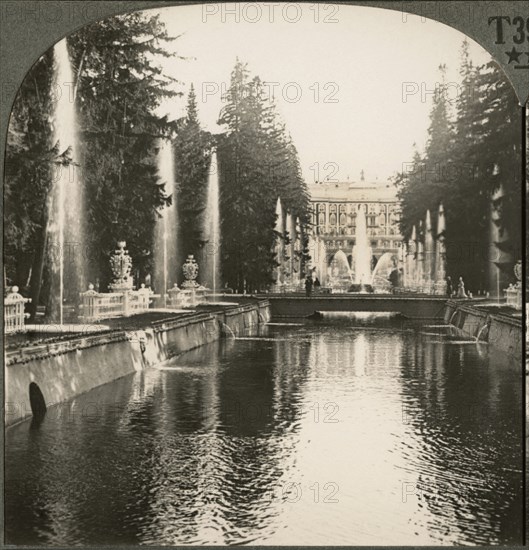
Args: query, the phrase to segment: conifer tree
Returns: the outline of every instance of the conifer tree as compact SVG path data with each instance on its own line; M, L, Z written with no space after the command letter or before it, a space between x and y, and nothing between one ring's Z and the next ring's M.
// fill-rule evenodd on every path
M520 155L521 116L514 90L502 72L493 61L482 67L473 67L467 41L462 44L460 71L461 80L456 102L456 115L454 124L451 128L446 94L434 100L429 131L429 139L423 160L416 151L413 165L422 164L422 170L399 174L396 180L401 201L401 231L408 236L412 226L424 217L426 208L430 207L433 214L441 201L445 206L446 224L447 273L454 279L462 275L469 290L476 291L492 290L490 277L492 262L504 273L501 285L513 281L512 268L515 261L520 258L521 218L520 194L521 180L519 169ZM502 190L494 206L502 213L497 221L499 237L492 243L491 218L492 203L496 192Z
M83 171L88 207L88 218L93 276L100 275L103 289L111 276L108 259L118 240L124 239L133 258L137 276L141 278L151 269L154 229L159 210L170 202L163 185L159 183L157 157L160 137L170 137L177 127L155 113L163 98L181 95L174 90L175 80L164 75L162 70L153 60L155 56L170 57L164 46L172 40L157 16L147 16L138 11L105 19L84 27L69 39L70 50L77 76L76 90L83 149Z
M198 254L205 241L204 228L204 217L207 200L207 193L208 175L211 159L211 153L214 141L211 135L203 130L200 125L194 88L192 83L188 95L186 115L179 131L175 144L175 154L177 178L179 190L178 199L179 222L184 248L184 254Z
M223 273L228 284L240 291L252 291L264 288L273 282L272 271L276 265L274 253L275 231L275 207L278 196L294 216L298 216L304 229L309 220L306 188L301 176L296 150L291 143L271 101L267 98L263 84L258 77L251 78L246 65L237 59L226 95L226 104L220 114L219 123L226 128L219 145L221 196Z

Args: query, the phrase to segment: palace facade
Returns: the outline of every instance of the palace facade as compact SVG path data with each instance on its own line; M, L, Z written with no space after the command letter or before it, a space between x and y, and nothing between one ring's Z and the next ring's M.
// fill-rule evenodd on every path
M324 241L328 262L337 250L342 249L350 260L355 242L356 216L359 206L362 205L366 213L367 233L374 260L378 260L385 252L398 256L404 240L398 229L399 205L396 188L391 183L370 183L363 181L357 182L326 182L309 184L308 187L311 198L312 208L313 238Z

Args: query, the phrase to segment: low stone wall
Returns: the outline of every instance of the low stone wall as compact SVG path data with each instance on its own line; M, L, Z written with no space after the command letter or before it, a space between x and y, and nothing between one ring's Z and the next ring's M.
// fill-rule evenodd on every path
M459 303L455 301L448 301L445 306L444 317L445 322L451 324L460 331L462 335L485 341L496 348L508 353L516 359L522 359L522 339L523 335L522 320L505 315L495 314L466 303Z
M44 344L22 348L15 353L7 354L5 372L5 424L9 425L32 415L30 399L30 384L35 384L42 395L46 405L56 404L70 399L95 387L112 381L143 367L143 360L138 338L132 333L119 332L111 334L86 337L48 345Z
M34 395L33 404L35 408L35 395L40 395L46 406L61 403L101 385L108 383L148 366L158 364L184 352L226 336L251 333L270 319L270 305L266 300L234 306L222 311L199 313L184 318L158 322L142 330L113 332L109 334L86 336L59 342L27 346L6 353L5 400L5 424L10 425L31 416L33 412L30 397L30 384Z

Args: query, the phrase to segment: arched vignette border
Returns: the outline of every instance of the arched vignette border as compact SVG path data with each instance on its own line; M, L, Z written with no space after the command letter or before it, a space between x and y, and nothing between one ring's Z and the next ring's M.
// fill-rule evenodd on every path
M2 139L0 150L0 163L2 167L2 185L3 180L8 123L16 95L26 75L42 54L62 38L97 20L128 12L173 6L228 3L224 2L142 0L86 0L82 2L73 0L4 0L0 5L0 74L2 78L0 85L0 135ZM526 105L529 112L529 69L515 69L508 64L507 52L513 47L513 28L511 22L516 17L521 17L526 21L525 38L529 65L529 21L527 1L489 1L485 2L448 0L419 0L353 1L335 0L331 2L312 0L312 4L334 4L346 6L374 7L400 12L405 25L407 13L447 25L461 32L476 42L493 56L508 78L516 93L521 106ZM527 149L527 133L522 131L522 172L524 177ZM503 42L499 40L497 17L510 19L507 27L507 19L502 20L505 24ZM522 249L526 248L526 224L524 215L522 231ZM522 187L521 205L525 213L526 207L526 194ZM523 262L522 281L526 280L526 262ZM1 407L0 417L3 424L5 410ZM0 444L4 445L4 430L0 436ZM0 376L0 386L3 390L4 379ZM521 109L524 113L522 124L526 119L526 109ZM2 223L2 253L3 249L3 227ZM526 401L525 389L522 397ZM524 455L526 450L524 437ZM521 417L525 418L524 410Z
M17 92L26 75L40 56L62 38L93 22L117 14L161 7L209 4L219 4L228 2L205 2L198 0L181 2L174 0L165 2L158 0L85 0L81 2L73 0L4 0L0 5L0 73L2 80L0 87L0 135L3 141L0 151L0 164L4 166L8 122ZM382 0L335 0L331 2L316 0L305 4L331 4L380 8L400 12L404 25L408 14L417 15L425 21L432 20L449 26L463 33L476 42L492 55L501 67L512 84L521 105L525 104L529 98L529 69L515 69L508 64L507 50L513 47L513 38L516 29L510 25L515 17L521 17L526 23L525 33L528 62L529 66L529 18L527 14L527 1L496 1L478 2L471 0ZM497 17L509 18L509 27L506 19L501 20L504 44L496 44L498 38Z
M4 173L5 150L8 123L16 95L26 75L42 54L64 37L95 21L119 14L135 11L173 6L199 5L229 3L225 1L215 2L170 0L165 2L158 0L47 0L3 0L0 4L0 72L2 79L0 86L0 135L3 141L0 150L0 164ZM526 23L524 35L529 67L529 18L527 14L527 1L497 1L477 2L473 0L336 0L329 2L314 0L303 4L330 4L379 8L400 12L404 25L408 14L420 16L424 21L431 20L447 25L465 34L491 54L505 73L517 95L520 105L524 105L529 98L529 69L515 69L508 64L508 50L513 47L513 39L516 29L511 24L514 17L521 17ZM509 28L506 19L501 20L504 44L498 44L498 17L509 19Z

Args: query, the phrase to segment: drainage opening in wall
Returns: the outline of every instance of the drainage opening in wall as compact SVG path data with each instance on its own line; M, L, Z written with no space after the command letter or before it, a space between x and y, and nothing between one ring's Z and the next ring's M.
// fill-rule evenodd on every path
M29 392L30 404L32 412L34 418L41 419L45 415L46 411L46 405L44 397L39 387L35 382L31 382L29 386Z

